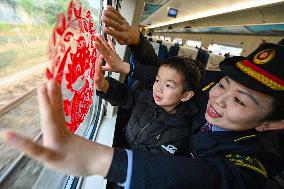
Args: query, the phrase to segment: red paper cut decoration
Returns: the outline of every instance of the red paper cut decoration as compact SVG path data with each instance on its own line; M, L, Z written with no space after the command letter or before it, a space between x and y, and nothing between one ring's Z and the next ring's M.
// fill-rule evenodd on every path
M93 93L94 92L93 81L96 58L96 50L93 43L95 38L96 31L95 29L91 11L84 8L79 0L72 0L69 5L67 15L61 13L57 15L56 23L50 43L49 50L51 65L46 71L47 79L54 78L61 86L63 97L63 102L66 124L70 131L75 132L84 120L91 106Z

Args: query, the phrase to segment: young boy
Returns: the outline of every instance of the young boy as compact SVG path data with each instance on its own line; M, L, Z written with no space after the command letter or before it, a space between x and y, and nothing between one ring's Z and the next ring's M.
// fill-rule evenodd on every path
M128 109L132 109L132 113L129 121L124 131L128 147L132 149L137 149L166 154L177 154L177 152L184 152L187 146L191 128L190 124L192 115L197 111L192 102L186 102L194 96L194 91L199 85L201 76L204 69L203 65L197 61L187 57L172 57L160 65L154 84L152 89L147 89L143 91L133 91L123 84L110 77L104 78L101 70L96 69L95 87L97 90L97 95L103 98L114 106L122 106ZM102 37L98 37L97 41L98 43L107 45ZM102 56L100 59L97 64L100 64ZM109 46L105 47L110 50Z

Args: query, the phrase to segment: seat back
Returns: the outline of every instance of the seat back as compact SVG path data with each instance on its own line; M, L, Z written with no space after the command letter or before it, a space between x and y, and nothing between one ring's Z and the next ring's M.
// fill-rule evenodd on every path
M200 49L199 48L198 53L196 59L197 60L201 62L206 67L208 61L209 55L209 53L207 51Z
M154 49L156 54L158 55L159 49L160 47L160 43L154 42L150 42Z
M166 46L166 47L169 52L170 47L175 45L175 43L163 40L162 43L162 45Z
M168 57L168 50L166 46L162 44L161 44L159 48L158 55L158 57L162 60L160 61L165 61Z
M193 59L196 59L198 53L198 49L189 47L181 46L180 46L178 54L178 56L189 56Z
M166 58L172 58L170 57L178 56L178 51L179 53L180 48L178 44L174 44L176 45L170 47L168 54L168 57Z
M206 70L216 71L220 71L219 64L219 63L225 59L225 57L220 55L217 55L210 53L208 59L208 61L206 65Z

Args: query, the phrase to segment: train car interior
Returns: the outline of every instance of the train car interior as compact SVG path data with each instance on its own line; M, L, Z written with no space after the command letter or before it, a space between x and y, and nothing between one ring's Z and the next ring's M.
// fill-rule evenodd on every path
M38 105L36 95L36 89L45 83L47 79L54 78L60 85L63 96L63 106L66 126L72 132L87 139L109 146L127 148L124 129L130 119L131 111L122 107L113 106L108 102L96 95L96 90L93 86L94 82L95 64L99 55L93 43L97 34L106 35L103 31L102 12L107 6L112 6L122 15L131 26L137 29L146 40L150 42L155 53L161 61L178 56L187 56L202 63L205 68L205 76L201 79L200 95L204 91L208 91L223 77L218 64L227 58L238 56L247 56L263 43L284 43L284 0L219 0L215 1L207 0L198 1L194 0L47 0L43 1L31 0L1 0L0 6L0 129L13 129L30 137L37 141L41 141L40 123ZM114 189L119 187L100 176L79 177L60 173L46 168L22 154L0 142L1 151L0 160L0 188L15 189ZM131 76L112 72L104 72L105 76L109 76L127 85L130 89L138 91L146 88L154 83L144 83L134 80ZM123 61L135 66L136 60L127 45L121 44L113 39L116 52ZM280 130L277 143L284 158L284 133ZM207 103L200 103L200 107L206 108ZM284 178L281 186L284 188Z

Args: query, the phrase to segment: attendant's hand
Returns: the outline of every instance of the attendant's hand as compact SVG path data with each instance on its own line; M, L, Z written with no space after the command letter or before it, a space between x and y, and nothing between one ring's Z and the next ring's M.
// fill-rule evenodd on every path
M120 44L127 45L138 45L140 42L140 34L138 30L129 25L129 23L121 15L117 10L110 6L107 6L102 15L102 20L105 25L103 31L108 34L114 37Z
M129 64L122 61L119 56L115 51L113 43L112 43L110 38L108 35L108 42L105 40L103 36L99 35L98 35L96 39L95 46L100 54L99 61L101 61L103 57L104 60L105 58L106 64L105 66L102 66L102 70L105 71L107 71L119 73L128 74L130 70L130 66Z
M40 162L47 167L61 172L65 174L69 174L81 176L92 175L98 174L104 176L107 174L113 157L113 149L82 138L68 131L65 125L65 122L62 105L62 97L60 89L57 85L54 80L49 80L46 85L41 86L38 90L38 99L39 105L41 126L43 139L43 144L37 143L28 138L10 130L5 130L0 133L1 138L3 142L14 147L32 158Z

